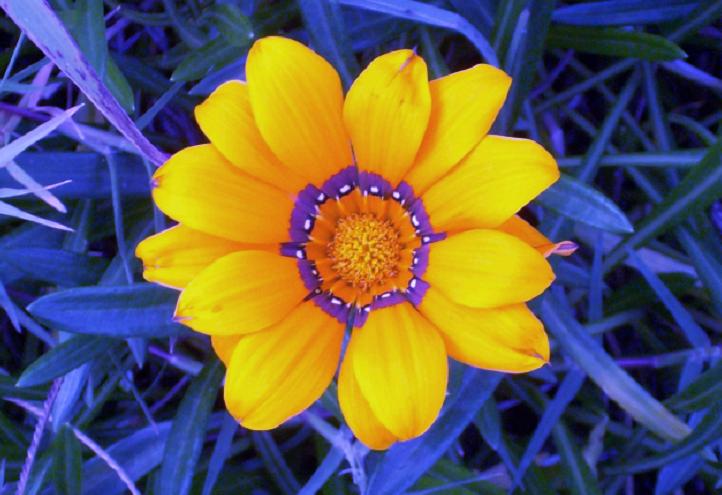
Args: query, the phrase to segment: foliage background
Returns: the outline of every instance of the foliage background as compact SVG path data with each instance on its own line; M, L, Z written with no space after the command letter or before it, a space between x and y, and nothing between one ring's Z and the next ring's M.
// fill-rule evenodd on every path
M722 366L719 362L722 327L722 105L722 0L610 0L589 2L538 0L300 0L296 1L200 0L0 0L8 16L0 18L0 120L4 145L0 155L0 494L182 494L280 493L368 494L430 493L628 494L713 493L722 491ZM203 139L192 118L192 110L220 81L243 77L245 55L254 38L279 32L307 42L336 66L346 86L373 56L398 47L417 47L435 77L484 61L501 65L515 80L494 132L533 137L554 152L564 172L563 179L524 212L552 238L575 240L581 247L573 257L553 260L558 278L554 289L534 303L554 342L552 364L530 375L512 376L453 366L447 404L439 421L425 436L382 453L369 453L354 441L341 420L333 387L314 408L273 432L254 433L238 428L224 411L217 393L223 373L205 338L168 323L176 293L142 283L133 249L140 239L168 224L150 202L148 176L166 154Z

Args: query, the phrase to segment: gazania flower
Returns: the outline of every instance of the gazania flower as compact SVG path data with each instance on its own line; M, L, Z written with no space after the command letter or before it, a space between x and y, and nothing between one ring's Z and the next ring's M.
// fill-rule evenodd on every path
M509 76L485 64L429 82L425 62L411 50L398 50L375 58L344 95L338 75L328 62L301 44L277 36L256 41L247 58L247 82L231 81L220 86L194 113L210 144L189 147L172 156L154 175L153 196L157 206L180 224L146 240L137 247L147 280L182 289L176 311L177 320L212 338L213 347L227 366L224 394L228 410L243 425L252 429L272 429L310 406L328 386L338 369L347 327L349 337L338 375L339 403L350 427L364 444L377 450L424 433L439 414L447 386L447 357L481 368L517 373L537 369L550 359L545 329L524 303L545 290L555 277L544 256L560 248L514 214L560 176L554 158L534 141L486 135L510 88Z

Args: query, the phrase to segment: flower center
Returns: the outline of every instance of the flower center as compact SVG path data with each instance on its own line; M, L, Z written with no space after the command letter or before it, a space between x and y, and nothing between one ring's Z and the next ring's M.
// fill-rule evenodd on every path
M280 254L298 259L299 274L309 292L308 298L341 322L362 326L371 310L405 302L419 305L429 285L423 279L429 259L429 244L443 239L446 233L433 231L421 199L414 196L412 188L403 182L394 188L379 175L359 171L353 167L348 167L328 179L320 188L310 184L298 193L289 224L289 242L281 243Z
M327 246L326 253L328 257L332 262L332 267L344 281L355 288L367 291L371 286L378 285L389 279L396 277L399 272L399 264L402 247L399 232L390 220L377 218L374 213L355 213L338 220L335 232L331 241Z

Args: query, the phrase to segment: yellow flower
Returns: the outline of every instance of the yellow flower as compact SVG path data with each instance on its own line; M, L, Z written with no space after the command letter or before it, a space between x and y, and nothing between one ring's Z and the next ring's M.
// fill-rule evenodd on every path
M447 356L476 367L515 373L537 369L549 360L549 342L541 324L524 303L548 288L554 276L544 256L565 247L554 244L514 214L560 177L555 159L534 141L486 135L508 92L511 78L497 68L481 65L428 82L426 63L410 49L383 54L368 65L345 96L338 76L330 64L303 45L285 38L269 37L256 42L249 52L246 69L248 82L228 81L195 109L196 120L211 143L187 148L172 156L154 175L153 198L160 209L180 224L143 241L137 248L147 280L181 289L176 319L211 338L214 349L227 366L224 394L228 411L250 429L272 429L311 405L330 384L338 368L346 326L352 328L338 377L339 401L348 424L361 441L375 450L421 435L433 423L443 403L447 384Z

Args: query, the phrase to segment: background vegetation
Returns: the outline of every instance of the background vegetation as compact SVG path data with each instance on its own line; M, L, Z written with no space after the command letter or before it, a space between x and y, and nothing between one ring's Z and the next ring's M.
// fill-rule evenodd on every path
M611 0L586 2L541 0L300 0L296 1L208 0L0 0L7 16L0 18L0 125L5 147L0 148L0 467L0 494L281 494L519 493L626 494L713 493L722 491L722 351L722 125L722 0ZM205 338L168 322L177 293L143 283L133 249L139 240L169 224L151 205L148 176L167 153L204 140L192 119L192 109L223 80L244 77L244 58L253 39L279 32L307 42L336 66L347 86L373 56L391 49L414 46L426 59L434 77L484 61L503 67L515 80L494 132L533 137L554 152L564 172L562 180L525 211L552 239L574 239L582 248L571 258L553 260L558 278L554 289L534 303L553 340L553 363L530 375L512 376L453 366L447 404L439 421L425 436L382 453L369 453L354 441L341 419L333 387L314 408L273 432L253 433L239 428L224 411L217 393L223 373Z

